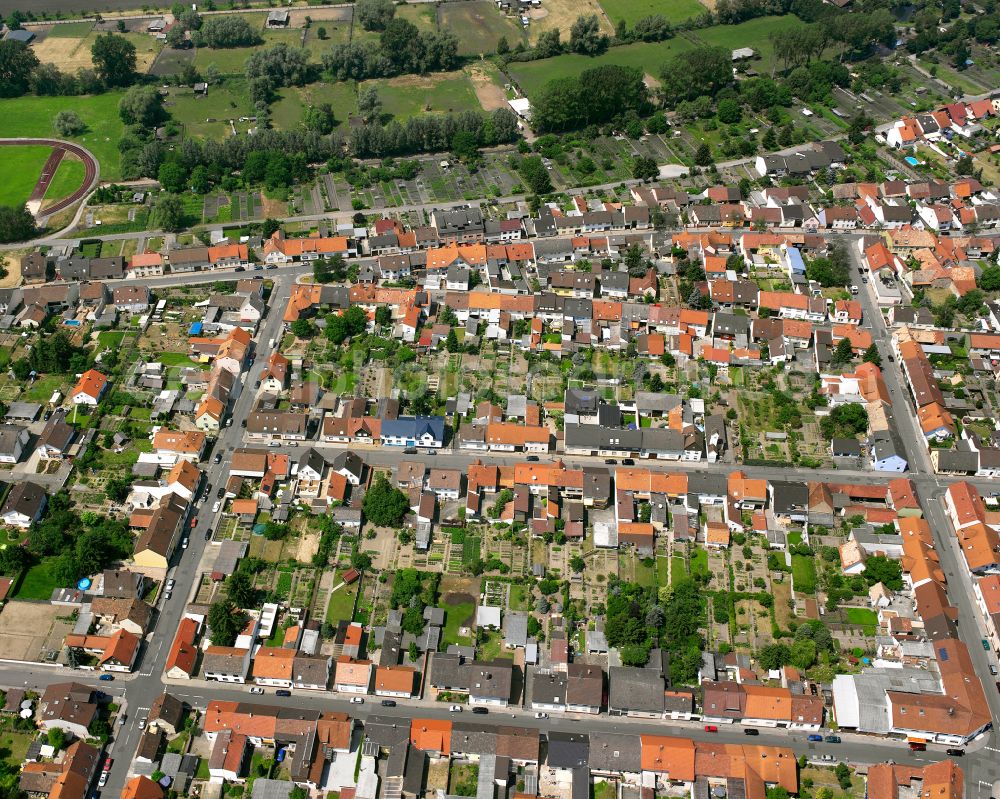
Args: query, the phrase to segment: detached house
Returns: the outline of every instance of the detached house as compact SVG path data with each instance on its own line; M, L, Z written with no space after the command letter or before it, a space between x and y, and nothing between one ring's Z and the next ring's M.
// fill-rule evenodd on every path
M103 396L108 386L108 378L97 370L91 369L83 373L70 395L72 400L75 404L83 404L91 406L96 406Z
M0 510L0 519L5 524L25 529L29 528L32 524L40 519L47 505L47 492L45 488L35 483L25 481L13 486L7 496Z

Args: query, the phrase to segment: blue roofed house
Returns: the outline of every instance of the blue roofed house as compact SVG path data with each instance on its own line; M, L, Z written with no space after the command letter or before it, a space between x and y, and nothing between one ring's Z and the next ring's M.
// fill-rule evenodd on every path
M408 417L402 416L395 419L382 419L381 424L381 444L388 446L439 448L443 447L445 434L445 419L441 416L422 416Z

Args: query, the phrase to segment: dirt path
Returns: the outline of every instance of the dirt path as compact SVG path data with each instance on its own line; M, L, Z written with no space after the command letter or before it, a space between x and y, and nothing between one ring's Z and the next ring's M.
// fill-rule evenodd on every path
M506 107L507 103L503 88L497 85L485 71L477 65L469 67L469 76L478 100L485 111L490 111L500 108Z

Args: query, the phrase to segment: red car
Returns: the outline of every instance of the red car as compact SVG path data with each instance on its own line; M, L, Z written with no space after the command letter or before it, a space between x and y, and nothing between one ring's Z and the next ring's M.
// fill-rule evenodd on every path
M197 516L196 516L191 519L190 525L191 529L194 529L197 525L198 520Z
M705 724L704 729L706 732L710 732L714 733L719 731L718 730L717 726L713 725L706 725Z
M909 747L911 751L920 752L926 751L927 748L925 743L919 742L910 742Z
M110 771L113 761L111 757L107 757L104 762L103 767L103 771Z

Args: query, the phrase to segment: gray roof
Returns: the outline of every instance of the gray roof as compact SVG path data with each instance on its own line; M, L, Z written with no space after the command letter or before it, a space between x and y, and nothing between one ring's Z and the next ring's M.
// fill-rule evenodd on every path
M552 768L561 768L570 769L587 765L589 761L589 736L585 733L569 733L552 731L547 734L548 742L548 751L547 764Z
M638 734L605 733L595 731L590 734L589 749L589 764L592 771L615 773L637 773L641 771L641 740Z
M504 623L504 642L506 646L514 648L526 646L527 642L528 614L522 611L512 611L507 614Z
M251 795L251 799L288 799L292 789L296 786L291 781L265 778L258 777L253 783Z
M657 670L632 667L619 666L609 668L609 707L616 710L649 713L663 713L664 681Z

